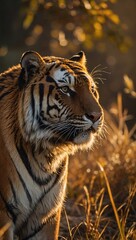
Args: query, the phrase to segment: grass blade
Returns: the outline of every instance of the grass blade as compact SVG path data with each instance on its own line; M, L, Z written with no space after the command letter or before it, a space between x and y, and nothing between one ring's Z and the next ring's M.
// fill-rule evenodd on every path
M0 238L1 238L9 228L11 226L11 222L9 222L3 226L0 230ZM2 239L3 239L4 238L2 238Z
M124 227L123 229L119 218L119 217L116 206L115 205L115 204L111 190L109 182L103 167L102 166L99 162L97 162L99 167L100 167L101 172L102 171L106 184L110 200L114 213L118 227L120 233L121 239L121 240L125 240L126 239L124 231Z

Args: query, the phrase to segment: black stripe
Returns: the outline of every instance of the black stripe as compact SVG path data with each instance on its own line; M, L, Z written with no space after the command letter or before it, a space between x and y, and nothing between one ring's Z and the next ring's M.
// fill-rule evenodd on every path
M24 148L23 147L22 143L20 141L20 146L18 147L17 145L16 147L21 159L22 159L23 162L29 174L36 183L41 186L42 185L48 184L50 181L52 177L51 175L46 178L42 179L39 178L35 176L34 172L32 170L29 159L26 153Z
M5 80L11 78L13 82L14 77L15 78L16 71L17 71L19 70L17 68L15 72L14 70L11 69L9 72L4 74L5 76Z
M50 223L54 221L56 214L56 213L52 215L47 219L47 221L43 223L39 226L36 228L35 229L33 232L34 233L32 233L26 237L21 240L28 240L33 237L40 231L41 231L44 226L48 223L50 222Z
M62 67L61 66L60 71L66 71L66 69L67 68ZM66 72L66 73L67 73L68 72Z
M7 210L11 216L14 223L15 225L17 218L18 214L17 214L13 211L16 211L15 205L14 207L13 204L7 203L6 202L6 206Z
M69 75L68 79L70 84L71 84L71 77Z
M0 83L4 83L4 82L6 79L4 76L3 77L1 73L0 75Z
M24 110L25 103L24 105L25 97L25 91L23 91L23 93L21 101L21 116L23 120L22 119L23 124L22 128L24 129L26 135L27 135L26 132L26 130L25 125L26 125L24 117L25 115L25 108Z
M14 199L15 204L17 204L17 198L15 189L12 181L9 179L9 182L11 189Z
M51 108L49 103L50 101L49 102L50 95L51 95L54 88L55 87L51 85L50 84L48 93L47 98L47 107L48 105L47 110L47 114L50 115L49 112L52 108L52 106Z
M50 95L51 95L54 88L55 87L51 85L50 84L48 93L47 98L47 107L48 105L47 110L47 115L48 115L52 118L51 114L50 116L50 111L53 109L57 110L59 113L60 110L58 106L56 105L50 106ZM53 115L53 117L54 117L54 116Z
M70 89L69 88L69 93L71 97L73 97L77 96L77 93L74 91Z
M33 175L33 174L30 164L28 157L23 147L21 141L20 143L20 147L16 146L17 148L18 154L19 152L20 157L22 160L27 170L32 177Z
M39 84L39 89L40 103L40 113L42 109L42 105L44 93L44 84Z
M66 77L70 75L70 73L69 72L65 72L64 75Z
M23 67L18 78L18 85L20 90L24 87L26 83L25 76L25 70Z
M52 117L49 112L53 109L57 110L59 113L60 109L57 105L53 105L53 106L48 105L47 111L48 115L52 118ZM54 119L54 116L53 117Z
M57 80L61 83L65 83L66 82L67 84L67 80L65 79L60 80L62 79Z
M37 115L37 118L39 129L44 130L45 130L45 129L48 125L49 124L45 124L42 120L41 117ZM45 120L46 122L46 117Z
M62 99L59 98L59 95L56 93L55 96L55 98L57 101ZM60 101L59 103L61 103Z
M17 235L19 235L19 231L21 236L21 232L23 228L27 225L32 213L36 211L35 210L37 206L40 202L42 202L43 199L48 192L54 187L57 182L59 178L59 176L57 173L55 180L54 178L54 182L53 183L47 191L44 191L44 192L36 203L32 210L27 217L27 221L26 219L25 221L22 225L19 230L14 233ZM44 224L43 224L38 227L30 234L26 237L21 240L26 240L32 237L39 232L46 223Z
M0 86L0 91L3 91L5 88L5 86Z
M31 101L32 115L34 119L35 111L35 105L34 92L35 85L32 85L31 88Z
M44 168L42 166L34 155L34 152L32 152L33 158L35 161L35 162L39 168L42 172L47 173L47 170ZM43 150L42 146L40 150L39 148L39 154L43 152Z
M50 192L51 189L55 186L59 179L61 173L63 169L66 162L64 161L63 161L60 166L57 170L57 173L54 173L56 176L51 186L45 191L44 192L39 199L35 204L34 208L32 210L29 214L27 219L22 225L18 231L16 232L17 236L20 230L20 233L22 229L26 226L27 226L27 224L29 220L32 213L36 211L35 210L39 203L43 204L42 203L42 199L44 202L44 198L46 194ZM28 236L22 239L25 240L26 240L32 237L33 236L42 229L43 225L40 226L34 230L35 231ZM46 225L46 222L45 223Z
M32 199L30 194L24 181L22 177L18 171L17 170L18 175L23 187L29 202L30 207L32 203Z
M26 237L21 240L26 240L30 239L35 236L38 232L42 230L42 229L45 224L41 224L40 226L36 228L33 232ZM20 233L20 235L21 235L21 234Z
M9 91L8 91L4 93L0 96L0 100L4 97L11 93L13 91L11 90Z
M15 206L11 203L7 202L1 192L0 191L0 196L4 203L9 214L10 214L9 218L12 218L12 220L15 224L17 217L18 214L15 214L14 210L16 210Z
M55 64L52 64L49 68L46 73L46 75L49 75L51 70L55 65L57 63L53 63Z
M46 82L52 83L51 82L55 83L55 81L51 76L47 75L46 78Z
M70 109L64 108L64 110L60 113L59 114L59 118L63 117L62 116L67 114L69 110Z
M60 62L56 64L55 67L56 68L61 67L59 66L63 63Z

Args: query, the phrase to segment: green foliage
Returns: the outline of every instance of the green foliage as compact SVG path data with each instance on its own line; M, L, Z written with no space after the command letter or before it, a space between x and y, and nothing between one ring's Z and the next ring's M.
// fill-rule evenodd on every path
M130 38L126 36L124 27L119 17L113 10L116 0L70 0L72 1L64 0L28 0L14 1L14 8L11 0L6 1L2 0L0 12L0 37L1 35L0 44L0 56L6 56L10 48L20 52L22 48L30 48L42 51L46 47L46 52L48 48L50 54L59 54L61 50L61 56L66 55L70 52L77 51L82 46L89 51L95 48L98 52L102 52L106 51L107 43L111 42L119 48L123 52L127 50L131 44Z
M124 37L123 28L119 17L112 9L112 5L116 3L116 0L74 0L70 1L64 0L52 1L38 0L27 0L22 2L24 7L23 9L23 13L25 16L23 22L23 28L27 29L31 27L33 28L31 38L27 39L27 45L33 45L37 41L40 35L44 34L47 28L47 24L51 25L50 32L51 37L54 38L54 42L58 40L58 45L63 47L68 46L69 48L73 41L76 45L83 43L87 49L92 49L94 46L94 42L100 42L101 39L104 39L103 44L98 44L99 51L102 51L105 46L104 43L107 39L111 41L118 46L120 50L125 51L128 47L130 43L128 39Z

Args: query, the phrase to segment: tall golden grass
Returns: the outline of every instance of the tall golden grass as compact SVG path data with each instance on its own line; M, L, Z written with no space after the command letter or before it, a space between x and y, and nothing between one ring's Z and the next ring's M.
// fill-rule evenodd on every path
M68 192L65 207L65 214L62 214L60 237L60 239L75 240L97 240L101 239L110 240L136 240L136 145L135 136L136 124L132 129L128 130L126 122L129 120L130 116L127 115L127 110L123 110L121 94L118 94L117 103L115 107L111 109L111 112L105 113L106 123L108 131L106 138L101 139L97 145L92 151L84 153L79 153L75 156L71 158L69 166Z
M3 237L5 233L9 228L11 226L11 222L7 222L0 230L0 239L3 240Z

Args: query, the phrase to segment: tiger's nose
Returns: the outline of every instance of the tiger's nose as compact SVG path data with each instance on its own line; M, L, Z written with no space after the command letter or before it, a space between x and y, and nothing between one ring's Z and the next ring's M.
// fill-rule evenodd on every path
M99 120L102 115L102 112L93 112L90 114L85 114L88 119L89 119L94 123Z

